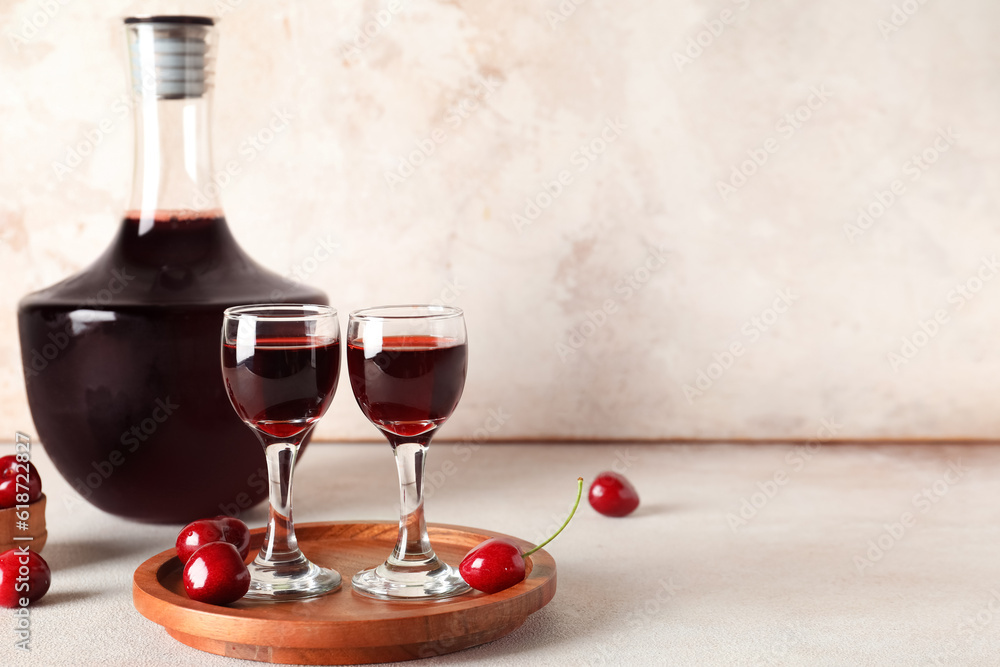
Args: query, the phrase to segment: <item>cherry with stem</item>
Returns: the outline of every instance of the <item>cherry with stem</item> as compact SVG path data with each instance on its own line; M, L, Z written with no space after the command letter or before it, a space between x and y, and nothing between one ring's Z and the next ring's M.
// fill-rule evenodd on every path
M581 476L578 480L578 490L576 499L569 515L560 527L547 539L528 551L522 553L519 547L510 540L503 538L491 538L478 545L469 552L459 566L460 575L470 586L485 593L495 593L514 586L525 578L527 558L548 544L566 528L578 509L582 496L584 480Z

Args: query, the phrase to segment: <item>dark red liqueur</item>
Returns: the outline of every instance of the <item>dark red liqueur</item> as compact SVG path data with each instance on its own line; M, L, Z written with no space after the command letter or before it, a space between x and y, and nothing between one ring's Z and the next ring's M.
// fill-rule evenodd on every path
M347 350L348 371L356 399L367 418L384 431L400 436L409 437L429 432L445 421L455 409L463 391L467 368L467 345L449 339L430 336L386 336L381 340L380 351L370 355L366 354L364 341L352 341Z
M267 477L261 444L233 410L220 375L222 312L229 306L256 303L328 303L325 293L282 277L260 266L239 248L223 218L160 214L154 219L126 216L110 248L89 268L53 286L26 296L19 304L19 332L28 399L40 441L58 470L83 497L104 511L142 521L179 523L222 513L234 514L255 504L267 496Z

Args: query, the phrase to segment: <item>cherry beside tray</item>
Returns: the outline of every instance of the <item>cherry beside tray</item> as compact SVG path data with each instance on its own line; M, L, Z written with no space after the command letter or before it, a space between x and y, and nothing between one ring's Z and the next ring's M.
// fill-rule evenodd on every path
M142 615L165 628L172 637L193 648L220 655L273 663L302 664L362 664L399 661L450 653L498 639L518 628L530 614L540 609L552 599L556 586L556 567L553 558L542 549L527 559L527 578L512 588L490 595L475 592L439 601L383 601L370 599L352 592L350 578L357 572L382 562L394 546L399 524L392 522L323 522L296 525L299 546L314 563L337 569L345 580L340 591L308 600L279 603L240 601L227 606L208 605L189 599L183 589L181 564L172 548L151 558L138 567L133 578L133 604ZM428 534L439 557L455 567L472 547L491 537L507 537L527 551L531 543L494 532L457 526L430 524ZM251 558L255 555L264 537L264 528L252 531Z

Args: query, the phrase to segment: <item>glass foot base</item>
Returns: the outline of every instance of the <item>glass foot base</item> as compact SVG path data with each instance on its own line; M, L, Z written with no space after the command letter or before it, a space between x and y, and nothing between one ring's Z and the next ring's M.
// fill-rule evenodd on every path
M304 556L290 562L273 563L262 560L259 555L248 567L251 575L251 585L244 599L252 600L275 601L295 600L319 596L337 590L341 585L343 579L337 571L319 566L307 560Z
M416 600L446 598L463 594L472 590L461 577L457 569L437 560L429 570L425 567L418 570L404 568L385 563L377 567L359 572L352 579L352 586L357 593L377 599L390 600L411 599Z

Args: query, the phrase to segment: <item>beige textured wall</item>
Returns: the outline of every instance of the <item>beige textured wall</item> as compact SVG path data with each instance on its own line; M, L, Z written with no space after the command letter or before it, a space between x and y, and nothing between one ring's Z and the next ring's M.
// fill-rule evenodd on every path
M498 410L503 422L491 438L704 438L1000 436L1000 315L998 169L1000 94L1000 6L994 0L670 1L355 2L222 0L203 4L223 11L214 134L217 168L236 160L239 172L222 194L233 230L253 256L283 274L314 265L309 258L325 241L338 246L308 277L343 311L386 302L447 300L467 308L472 356L467 395L443 437L468 438ZM90 262L110 240L129 190L132 122L119 103L126 90L121 2L8 0L0 4L0 267L0 434L31 428L19 367L14 305L22 294L57 281ZM319 435L333 439L374 437L344 385ZM60 180L52 167L89 136L101 139L79 166ZM246 145L278 112L292 118L260 152ZM401 180L400 161L430 141L434 152ZM858 223L859 207L875 213ZM366 24L372 37L354 39Z

